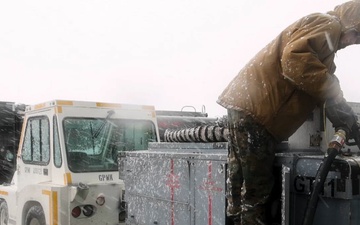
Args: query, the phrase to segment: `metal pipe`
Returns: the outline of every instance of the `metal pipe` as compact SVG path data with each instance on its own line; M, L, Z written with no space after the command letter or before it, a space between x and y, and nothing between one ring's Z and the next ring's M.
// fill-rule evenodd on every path
M166 129L164 133L164 138L165 142L226 142L228 138L228 129L227 129L223 127L211 125L205 125L201 126L198 126L190 128L176 129Z

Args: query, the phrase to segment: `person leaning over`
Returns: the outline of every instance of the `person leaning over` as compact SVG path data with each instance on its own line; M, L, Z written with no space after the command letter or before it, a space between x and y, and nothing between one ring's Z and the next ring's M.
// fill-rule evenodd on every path
M229 84L218 98L217 103L226 108L228 113L229 141L227 192L228 207L227 214L234 219L234 223L243 225L256 224L267 224L266 217L267 212L265 207L272 189L274 181L272 171L273 162L275 154L274 149L276 144L288 138L301 126L315 107L325 104L326 110L331 110L339 113L329 119L334 124L336 130L340 126L350 132L357 119L355 115L344 98L337 78L334 74L336 67L334 63L334 57L337 51L351 45L360 43L360 0L344 2L327 13L314 13L299 19L284 30L249 61Z

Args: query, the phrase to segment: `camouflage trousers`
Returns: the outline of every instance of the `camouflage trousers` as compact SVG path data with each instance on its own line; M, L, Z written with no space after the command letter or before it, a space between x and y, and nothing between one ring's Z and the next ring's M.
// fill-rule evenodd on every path
M274 151L276 143L275 139L260 125L255 122L252 118L239 111L233 110L228 110L229 142L227 181L227 198L228 202L227 209L227 215L242 223L240 225L258 225L267 224L266 219L266 204L272 191L274 182L272 170L275 153ZM240 224L240 222L236 222L235 224Z

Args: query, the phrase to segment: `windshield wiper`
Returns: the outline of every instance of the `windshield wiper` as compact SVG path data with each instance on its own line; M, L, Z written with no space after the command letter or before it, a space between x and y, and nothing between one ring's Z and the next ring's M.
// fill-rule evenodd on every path
M108 120L111 116L115 114L115 111L114 110L110 110L109 112L108 110L108 114L105 119L105 120L95 132L92 137L93 139L98 137L104 127L108 121Z

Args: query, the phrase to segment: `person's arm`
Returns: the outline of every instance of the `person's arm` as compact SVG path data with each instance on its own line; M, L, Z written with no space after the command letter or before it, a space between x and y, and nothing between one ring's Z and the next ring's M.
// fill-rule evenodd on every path
M331 73L335 71L333 59L338 40L340 37L340 27L335 23L328 22L323 25L319 25L315 28L310 27L306 28L302 27L293 34L291 40L284 49L281 60L284 77L294 84L297 88L318 99L322 102L325 102L327 118L331 121L335 129L343 129L346 131L348 138L352 136L359 136L354 133L359 131L357 120L358 118L344 98L340 86L339 81L336 76ZM327 64L323 63L322 58Z
M336 25L338 24L328 23L324 25L319 25L315 28L310 28L302 27L292 34L291 40L284 49L281 60L281 64L284 77L294 84L297 88L322 101L326 101L328 99L342 97L342 92L337 78L332 74L335 69L335 65L333 61L336 46L339 38L340 28ZM324 64L326 60L327 65Z

